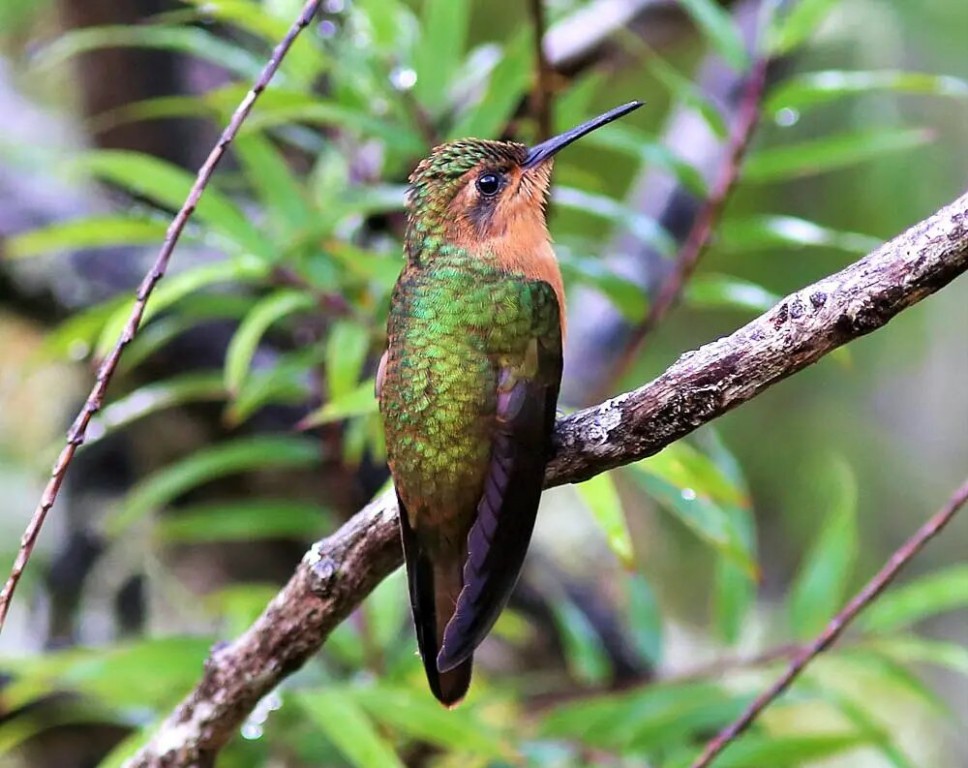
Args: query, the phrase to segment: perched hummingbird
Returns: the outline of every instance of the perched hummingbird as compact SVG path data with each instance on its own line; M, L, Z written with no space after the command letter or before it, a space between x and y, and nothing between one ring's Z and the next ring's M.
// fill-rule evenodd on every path
M554 154L575 140L641 106L633 101L533 147L511 142L465 139L437 146L409 177L406 264L392 294L388 325L388 348L380 361L376 391L385 428L388 461L399 501L400 525L416 636L430 687L437 699L449 707L459 703L469 688L473 652L493 626L518 578L531 536L550 452L562 366L564 303L562 280L550 242L545 213Z

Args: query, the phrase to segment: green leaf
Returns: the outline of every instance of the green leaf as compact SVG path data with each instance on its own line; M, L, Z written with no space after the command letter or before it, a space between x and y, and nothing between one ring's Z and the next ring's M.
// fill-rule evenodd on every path
M885 633L909 626L931 616L941 613L968 607L968 564L959 564L921 577L905 585L890 589L879 597L867 610L859 623L868 632Z
M748 624L748 614L756 599L756 582L750 578L750 573L728 556L722 555L717 558L714 575L712 607L713 626L721 639L727 643L734 644L741 639L741 632ZM743 503L724 503L723 507L746 550L756 554L756 527L746 480L739 463L714 429L708 427L696 434L697 442L742 497Z
M702 90L689 78L684 76L673 67L666 63L664 59L650 50L646 62L647 68L670 93L676 100L696 111L705 122L714 135L720 139L726 139L729 135L729 129L723 116L715 105L708 100Z
M468 137L491 138L500 134L529 88L532 75L532 35L528 28L517 33L506 46L502 56L491 73L485 93L458 121L447 134L448 140ZM443 3L448 0L436 0Z
M311 370L324 359L324 347L319 343L306 348L300 349L279 356L272 365L263 370L252 371L228 407L224 417L227 424L237 426L249 418L261 408L270 403L284 403L304 405L311 395Z
M260 98L259 107L246 122L240 131L241 135L273 128L291 126L296 123L320 124L354 132L362 137L380 139L396 152L403 155L419 155L427 151L426 145L422 138L408 126L374 116L371 112L314 95L278 87L265 92ZM221 108L233 108L245 94L248 89L230 86L206 96L212 103Z
M245 295L211 292L200 292L185 296L180 300L178 312L157 316L149 323L143 326L127 348L119 364L118 373L123 374L131 372L176 338L191 331L201 323L215 319L240 321L251 307L252 299ZM219 375L220 385L224 386Z
M758 250L786 250L804 247L822 247L836 249L855 254L865 254L879 247L883 242L877 238L857 233L834 230L804 219L789 216L767 215L759 215L740 218L727 218L720 227L717 238L717 248L724 252L746 254Z
M908 696L924 705L936 716L949 719L953 712L937 691L927 684L907 666L896 661L888 656L871 653L869 648L852 647L848 646L840 650L837 656L827 660L828 667L833 662L834 673L840 675L835 685L840 689L863 690L878 690L883 695L889 695L893 700L899 694Z
M320 462L320 447L316 441L304 437L262 435L238 438L197 451L193 454L150 475L134 486L119 511L109 516L106 527L110 535L116 536L146 515L169 504L188 491L204 483L226 476L250 470L267 470L277 468L305 467Z
M839 0L799 0L788 7L789 11L774 28L769 35L767 47L772 56L783 56L803 44L815 31Z
M648 295L643 287L611 270L601 259L578 257L568 251L559 244L558 249L559 262L565 281L576 280L584 286L591 287L601 292L630 323L638 323L644 319L649 308Z
M407 662L414 661L413 647L408 643L400 643L401 630L406 626L409 635L409 614L407 591L407 581L405 569L397 569L371 592L362 605L362 609L365 613L365 627L369 637L369 643L375 645L383 654L391 654L398 650L402 650Z
M859 648L869 648L876 653L894 660L902 664L920 663L940 666L968 677L968 647L954 643L926 639L911 635L895 637L872 638L861 643Z
M235 259L202 265L168 277L158 285L152 294L142 318L142 328L154 316L183 299L213 284L224 282L242 283L259 281L267 275L267 268L265 263L243 259ZM116 309L103 325L94 353L99 357L103 357L113 348L126 326L135 300L129 299Z
M233 149L245 172L245 180L252 185L264 210L281 235L289 231L307 228L313 223L314 213L308 201L305 191L282 154L270 140L257 133L248 133L235 139Z
M203 23L210 24L215 20L231 24L248 32L272 46L276 45L287 33L291 24L291 16L296 10L287 11L285 4L265 4L248 0L186 0L200 10L194 17ZM281 65L286 81L296 79L308 88L323 72L329 62L322 47L314 42L311 35L303 35L295 40Z
M826 508L826 515L817 537L806 556L792 585L789 604L791 627L796 638L805 639L817 634L842 606L858 550L857 515L857 490L855 478L849 466L841 459L834 459L820 475L827 498L820 508Z
M882 156L907 150L930 142L933 138L933 132L923 129L896 129L892 128L837 134L816 140L787 144L754 152L745 163L742 173L742 180L747 182L768 183L809 176L844 168Z
M225 388L230 392L235 393L239 391L249 374L253 358L260 342L270 327L286 316L297 312L309 310L315 306L315 298L307 292L293 289L284 289L271 294L258 301L234 333L228 347L225 358Z
M604 533L610 548L625 567L632 567L634 560L633 545L619 494L615 484L614 476L610 473L603 473L575 486L580 497Z
M691 307L701 309L735 309L759 313L765 312L772 307L780 300L779 296L754 283L725 275L706 273L694 276L687 284L684 294L684 301Z
M40 357L63 358L79 361L89 355L96 342L98 335L110 317L114 316L123 308L130 308L130 301L124 297L118 297L79 311L68 317L47 334L39 354Z
M745 489L741 487L709 457L688 443L679 440L658 454L637 464L642 471L661 477L679 488L692 490L697 495L706 496L719 503L740 505L749 503Z
M764 110L772 115L783 109L801 110L820 104L855 95L864 95L878 91L883 91L960 98L968 98L968 81L951 76L893 70L861 71L830 70L799 74L779 83L766 100Z
M63 64L69 59L80 54L105 48L132 47L157 49L186 54L211 62L247 80L255 80L264 65L263 59L198 27L183 26L118 25L80 28L71 30L58 36L56 40L40 52L37 63L42 66L53 67Z
M352 394L358 385L360 376L369 351L370 343L370 330L357 322L343 320L334 324L328 336L326 348L326 375L328 392L332 403Z
M353 698L377 721L416 740L459 754L469 754L494 760L509 759L510 748L505 741L470 710L464 707L450 711L444 709L423 690L417 691L411 688L396 688L381 684L371 688L361 688L353 692Z
M110 246L160 244L165 235L167 224L159 220L134 218L121 215L108 215L78 218L59 222L7 238L4 242L4 257L13 259L24 258L44 254Z
M211 639L199 637L171 637L158 639L149 639L108 648L88 649L77 648L49 653L35 658L18 660L16 676L4 689L5 703L13 709L41 695L48 695L53 688L60 688L92 696L108 705L119 707L143 707L147 704L163 710L173 706L194 682L211 645Z
M742 72L749 68L749 57L738 27L730 15L714 0L680 0L683 6L719 54L736 70Z
M292 500L270 499L241 499L232 502L183 507L173 510L158 521L156 532L161 542L168 543L192 543L281 538L306 538L318 534L325 528L328 517L326 509L320 505Z
M565 594L558 594L550 605L560 634L565 662L571 676L582 684L591 685L601 685L607 680L611 672L611 665L603 647L601 638L587 617L575 603Z
M664 145L641 131L617 123L613 124L587 135L583 141L589 145L595 145L620 151L632 156L645 165L660 168L670 173L688 190L702 199L708 195L707 184L701 172L694 166L676 155Z
M540 730L542 736L580 741L590 746L611 750L643 749L672 746L691 734L715 730L739 714L748 702L748 696L728 696L719 687L706 683L655 684L631 693L590 697L578 703L562 705L551 710L545 717Z
M732 742L716 760L716 768L751 768L762 766L773 768L799 768L809 762L843 754L869 745L871 740L868 734L819 734L787 736L770 736L748 735Z
M357 416L367 415L377 412L378 406L374 391L375 381L371 378L360 383L355 389L348 392L338 399L329 401L304 419L299 426L302 430Z
M121 150L90 150L78 156L71 164L79 171L118 185L134 193L175 210L182 206L195 179L185 171L168 162L137 152ZM223 235L240 249L267 261L272 261L276 250L247 214L230 199L209 186L196 207L195 216L215 231Z
M866 701L861 704L854 701L843 695L826 690L820 692L820 696L825 700L833 704L837 709L853 726L866 735L872 748L876 749L893 768L915 768L904 753L891 739L891 732L879 723L869 711Z
M724 504L744 502L727 479L717 475L718 469L690 447L676 448L684 443L674 444L656 456L631 465L632 470L647 492L651 496L698 536L741 567L748 576L757 576L758 570L754 555L732 515L724 508ZM668 457L663 455L673 449Z
M447 102L448 88L452 75L457 71L462 60L468 31L471 7L469 3L446 0L423 0L423 11L420 27L422 31L421 41L416 45L414 52L414 67L417 77L414 86L414 93L419 102L435 113Z
M336 690L297 694L296 699L311 721L320 731L343 755L356 768L405 768L403 764L387 741L382 737L365 711L358 705L349 692Z
M598 217L610 223L624 227L643 242L654 246L661 255L672 257L676 251L675 241L669 234L655 219L641 214L607 196L593 193L572 187L557 185L551 191L551 199L554 204L564 208L568 208Z
M640 573L632 573L627 580L627 594L628 604L626 614L631 636L639 653L653 665L658 666L661 661L663 633L662 626L662 612L649 582Z
M112 402L93 418L87 433L85 448L116 430L129 425L142 418L174 406L193 402L218 401L225 398L225 389L220 376L211 372L194 372L145 385Z

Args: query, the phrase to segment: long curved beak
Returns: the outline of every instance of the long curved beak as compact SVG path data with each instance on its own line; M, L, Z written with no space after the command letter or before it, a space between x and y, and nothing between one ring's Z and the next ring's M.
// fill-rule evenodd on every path
M530 149L526 159L522 166L526 170L536 167L565 147L587 134L626 115L642 106L643 102L633 101L617 107L570 130L536 145Z

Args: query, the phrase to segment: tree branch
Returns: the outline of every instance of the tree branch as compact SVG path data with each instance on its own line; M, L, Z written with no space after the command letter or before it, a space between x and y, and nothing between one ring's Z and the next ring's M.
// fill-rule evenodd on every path
M640 388L559 420L555 431L556 453L547 470L546 486L578 482L615 467L650 456L704 424L752 398L772 384L808 366L836 348L877 328L968 270L968 193L844 270L788 296L775 307L727 337L685 354L660 377ZM196 686L161 725L152 740L127 764L130 768L208 765L231 737L257 702L317 651L331 631L401 562L396 521L396 505L391 491L377 498L337 531L311 548L291 579L247 632L231 644L214 649Z
M169 226L162 246L154 263L138 287L136 299L121 335L99 368L95 383L82 408L68 432L66 442L52 470L51 475L24 534L9 577L0 593L0 632L3 626L14 592L28 562L47 515L55 503L61 486L78 447L83 444L87 428L93 416L101 409L106 392L124 350L138 331L150 296L158 282L164 277L172 254L186 224L193 213L219 162L258 98L268 85L297 36L307 27L318 10L321 0L307 0L299 16L272 54L253 86L240 103L210 154L201 167L184 203Z
M722 751L751 725L767 706L787 690L807 665L819 654L831 646L860 612L882 593L910 560L953 519L958 510L968 501L968 480L966 480L940 510L918 529L892 556L884 566L863 588L829 623L815 640L797 653L782 676L771 686L753 701L743 714L708 743L699 758L692 764L692 768L707 768Z

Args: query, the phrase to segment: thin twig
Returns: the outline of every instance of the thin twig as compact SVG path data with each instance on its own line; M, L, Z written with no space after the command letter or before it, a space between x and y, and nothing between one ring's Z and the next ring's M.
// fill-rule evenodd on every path
M692 764L692 768L707 768L718 755L753 723L763 710L784 692L815 657L832 645L859 613L884 591L908 562L953 519L958 510L968 501L968 480L966 480L939 511L924 524L894 553L883 567L839 613L830 621L822 633L795 656L782 676L756 699L738 719L722 731L708 743L700 757Z
M535 62L537 77L532 95L532 113L537 120L539 141L543 141L551 136L553 132L553 111L552 98L554 73L546 55L544 41L546 26L545 12L543 0L530 0L530 9L533 27Z
M102 407L106 392L124 350L138 331L149 298L155 286L164 276L172 254L185 226L195 209L216 167L258 98L268 85L297 36L310 24L322 0L308 0L297 19L274 51L251 89L242 100L205 162L201 167L184 203L169 226L162 246L154 263L139 285L135 302L124 329L114 347L99 367L94 385L85 403L68 432L65 446L58 457L39 502L25 531L9 577L0 594L0 633L3 628L16 587L27 565L47 515L54 504L76 450L84 441L87 428L92 418Z
M647 336L652 333L679 299L686 284L692 275L708 245L725 206L739 178L743 161L760 119L767 72L770 62L768 55L761 54L756 57L746 80L728 150L719 175L697 215L686 239L679 250L674 268L663 282L650 306L646 318L633 329L610 374L603 379L607 391L625 374L640 351ZM595 401L607 395L606 391L598 393Z

